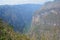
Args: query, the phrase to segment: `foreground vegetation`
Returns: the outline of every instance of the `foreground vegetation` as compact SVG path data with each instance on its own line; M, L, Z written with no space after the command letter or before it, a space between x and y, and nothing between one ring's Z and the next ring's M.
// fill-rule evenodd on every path
M2 21L2 19L0 19L0 40L30 40L26 35L17 33L13 31L13 27L7 23Z

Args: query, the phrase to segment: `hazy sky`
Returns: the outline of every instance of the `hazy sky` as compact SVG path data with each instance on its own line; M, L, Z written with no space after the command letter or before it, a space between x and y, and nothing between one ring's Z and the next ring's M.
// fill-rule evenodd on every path
M31 4L29 3L34 4L42 4L48 1L53 1L51 0L0 0L0 5L3 4L3 5L6 4L14 5L15 4L26 4L28 3Z

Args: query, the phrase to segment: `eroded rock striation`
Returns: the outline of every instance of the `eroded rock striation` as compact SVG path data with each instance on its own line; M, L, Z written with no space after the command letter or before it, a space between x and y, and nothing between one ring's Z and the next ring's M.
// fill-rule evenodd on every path
M52 2L48 2L43 5L42 8L35 12L35 14L33 15L31 27L30 33L30 37L35 40L44 40L42 39L47 40L60 40L60 0L56 0Z

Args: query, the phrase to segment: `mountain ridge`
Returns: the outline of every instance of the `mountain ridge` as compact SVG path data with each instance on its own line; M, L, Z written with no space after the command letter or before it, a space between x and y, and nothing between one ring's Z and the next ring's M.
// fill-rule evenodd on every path
M14 26L14 30L17 31L23 32L23 30L25 27L25 26L27 26L31 27L29 26L32 18L32 16L34 12L35 11L41 6L39 5L29 4L25 4L23 5L0 5L0 17L1 17L10 24ZM28 29L30 28L28 28L26 27Z

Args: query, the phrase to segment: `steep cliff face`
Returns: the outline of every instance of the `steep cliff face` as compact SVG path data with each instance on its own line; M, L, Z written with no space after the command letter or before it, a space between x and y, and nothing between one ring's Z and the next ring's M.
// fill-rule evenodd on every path
M44 40L42 39L47 40L60 40L60 1L58 0L56 2L56 0L52 2L48 2L43 5L42 8L35 13L32 19L31 30L30 31L30 35L33 37L31 38L36 38L33 40Z

